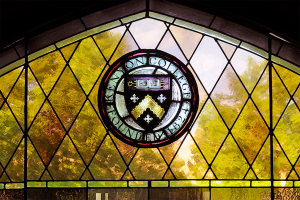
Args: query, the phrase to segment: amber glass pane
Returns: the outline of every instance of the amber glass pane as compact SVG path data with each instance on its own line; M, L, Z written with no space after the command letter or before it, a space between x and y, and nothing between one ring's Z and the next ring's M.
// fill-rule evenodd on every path
M92 38L88 38L80 42L79 46L71 59L69 64L78 80L87 95L89 93L99 75L103 68L106 62L100 53L99 50L94 42Z
M218 42L222 49L228 59L230 59L232 56L236 48L235 46L229 44L222 41L217 40L219 41Z
M73 144L68 136L66 136L60 146L58 150L50 163L49 168L48 166L49 171L55 180L79 180L79 179L84 171L85 167L85 166L78 153Z
M9 164L8 165L6 171L10 178L12 182L19 182L24 181L24 139L23 139Z
M0 128L1 126L0 133L0 161L4 167L7 163L15 150L21 139L23 135L23 134L19 126L15 120L7 105L5 104L4 103L0 111Z
M9 96L8 97L7 101L9 105L17 119L20 125L22 126L23 130L24 130L24 104L25 94L25 72L24 69L21 75L17 81Z
M209 100L206 104L191 131L192 134L204 155L209 163L211 163L219 148L221 144L225 138L228 132L228 130L225 125L211 101Z
M107 61L110 58L120 40L126 29L125 26L123 26L107 31L106 31L94 36L93 38L94 38L98 46L101 50Z
M290 180L295 180L299 179L299 178L295 171L293 170L292 170L288 178Z
M83 93L75 78L69 68L67 67L60 78L53 90L50 96L50 101L58 115L64 126L68 129L76 116L85 99L85 95Z
M166 27L163 22L151 19L146 19L140 20L131 24L130 29L129 29L141 49L154 49L163 35L166 29Z
M247 163L237 145L233 139L231 135L230 134L224 143L212 165L212 169L216 175L218 179L242 179L246 173L249 167Z
M109 63L112 64L119 58L125 54L138 49L138 47L132 37L129 33L130 32L126 32L125 34L113 55Z
M44 165L35 149L30 140L27 140L27 160L28 164L27 171L27 179L30 180L38 180L42 174L44 169Z
M247 51L240 49L238 49L235 53L231 61L232 65L236 71L242 81L249 92L253 92L252 91L260 76L267 64L267 60Z
M133 159L131 164L130 165L130 169L136 179L162 179L164 174L167 169L167 166L161 155L157 149L151 148L140 148L137 153Z
M159 43L158 49L168 53L175 56L176 57L180 60L185 64L187 63L187 61L179 48L169 31L165 34L165 35L163 39L160 44Z
M274 173L274 178L277 179L286 179L291 169L291 166L288 160L284 154L280 146L275 138L273 140L273 163L274 169L273 167Z
M252 163L256 155L261 147L267 136L269 132L269 130L265 123L256 109L252 101L250 100L249 100L243 110L232 130L232 132L239 145L240 146L249 162L250 163Z
M45 171L41 179L42 180L52 180L52 179L48 171Z
M252 166L253 169L259 179L268 179L271 177L270 172L270 139L268 138L261 149Z
M28 87L29 85L28 92L28 126L29 126L39 110L45 99L45 97L41 89L33 75L30 69L28 71Z
M102 144L92 162L89 168L92 173L94 178L97 180L117 180L121 179L122 176L126 169L125 163L123 161L120 155L112 141L108 134Z
M182 138L186 137L185 136L184 134L181 138L168 145L161 147L159 149L164 157L168 164L170 164L170 163L179 147L182 142Z
M1 177L0 179L0 183L12 182L9 180L9 178L5 172L4 172Z
M73 53L78 43L77 41L76 43L74 43L65 47L62 48L61 51L65 59L68 61Z
M81 178L81 180L93 180L93 179L89 171L87 170L86 170Z
M300 113L298 109L293 101L291 101L285 112L281 118L274 132L277 138L283 149L287 155L292 164L296 164L295 163L299 155L300 149L300 131L299 133L300 127Z
M290 94L293 94L298 85L299 85L300 81L300 76L291 71L287 69L282 67L275 64L273 64L280 77L283 81L288 90L289 90Z
M253 171L250 169L247 174L245 178L246 179L256 179L256 177Z
M284 200L287 199L285 200L299 199L300 197L300 189L298 188L275 188L274 194L275 198L276 199L280 199Z
M218 45L215 41L215 40L209 37L205 36L202 40L191 60L191 64L207 91L208 92L210 93L212 89L224 68L225 68L227 61L227 60Z
M0 90L4 96L4 97L8 97L7 96L11 90L13 86L20 74L23 68L24 67L20 67L0 77Z
M178 42L181 48L188 59L191 57L196 47L203 36L203 35L186 29L175 26L171 26L170 29L177 42Z
M29 131L29 135L32 141L44 162L47 165L51 158L62 139L65 133L63 128L52 109L47 101L45 103L37 116L37 117L33 123Z
M300 160L299 158L295 166L295 169L299 177L300 173Z
M271 189L269 188L212 188L211 191L211 200L258 200L264 200L271 199Z
M35 60L30 63L29 64L31 68L32 71L41 85L46 94L47 95L48 95L53 86L60 74L66 63L59 51L55 51L42 57Z
M270 119L269 100L269 68L267 67L263 75L259 81L257 86L256 87L253 92L252 97L253 100L256 105L267 123L269 126Z
M199 179L203 178L204 175L208 168L208 166L206 162L195 143L191 136L188 134L179 150L171 164L171 169L178 180L179 179Z
M165 179L174 179L174 177L171 171L169 170L168 170L165 175L164 178Z
M126 170L126 171L122 179L123 180L134 180L134 179L129 170Z
M231 66L229 65L228 65L221 77L214 90L212 94L212 99L229 128L231 128L237 116L241 110L246 101L248 96L244 88L234 72Z
M75 122L70 130L70 135L75 144L83 158L86 163L88 164L95 153L106 132L105 128L103 126L94 110L91 106L91 104L87 101L84 106Z

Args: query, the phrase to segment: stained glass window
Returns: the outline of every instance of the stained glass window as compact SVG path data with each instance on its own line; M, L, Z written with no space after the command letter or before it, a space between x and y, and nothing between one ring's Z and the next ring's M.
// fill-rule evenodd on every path
M0 197L11 199L42 199L45 195L54 199L120 199L156 199L158 195L168 199L299 199L300 151L300 74L299 67L274 56L267 52L237 39L180 19L152 12L148 15L143 12L95 28L58 42L38 52L27 56L24 62L17 61L3 68L0 77Z

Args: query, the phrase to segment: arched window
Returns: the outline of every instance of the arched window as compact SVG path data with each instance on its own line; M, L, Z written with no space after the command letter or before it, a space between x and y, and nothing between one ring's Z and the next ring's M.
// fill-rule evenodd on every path
M135 0L126 4L91 14L32 38L28 38L7 48L2 55L4 59L0 72L0 194L4 199L40 199L46 197L53 199L212 199L299 199L300 151L300 70L297 58L299 51L273 34L262 34L212 15L166 2L152 1L145 5ZM176 13L167 12L176 6ZM201 17L197 22L195 16Z

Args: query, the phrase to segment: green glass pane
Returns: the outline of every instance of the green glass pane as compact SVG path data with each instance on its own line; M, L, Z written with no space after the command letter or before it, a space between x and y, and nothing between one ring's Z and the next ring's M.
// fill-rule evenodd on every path
M6 73L16 69L17 68L18 68L25 63L25 58L21 58L23 59L20 59L6 66L1 68L0 71L0 77L4 75L2 74L6 74ZM8 85L4 85L5 87ZM23 65L21 68L22 70ZM1 81L1 77L0 79Z
M4 97L8 97L7 96L11 90L13 86L20 74L23 68L24 67L20 67L0 77L0 82L1 82L0 86L0 90L4 96Z
M17 81L9 96L8 97L7 101L9 105L17 119L20 125L21 125L24 131L24 108L25 100L24 102L25 96L25 72L24 69L21 75Z
M264 200L271 199L271 189L269 188L212 188L211 191L211 200L258 200Z
M168 187L168 181L152 181L151 184L152 187Z
M231 128L236 118L244 105L246 101L248 96L244 88L234 72L231 66L229 65L228 65L225 70L217 84L212 94L212 99L223 118L227 124L229 128Z
M131 24L130 29L129 29L141 49L154 49L163 35L166 29L166 27L164 23L163 22L148 18L141 20L135 22Z
M154 18L164 21L171 23L173 22L174 18L164 15L158 13L150 12L149 11L149 16L153 18Z
M46 182L27 182L27 187L46 187Z
M148 187L148 182L146 181L129 181L129 187Z
M271 55L271 60L283 66L284 66L292 71L296 72L296 73L300 74L300 68L297 66L291 63L284 60L273 55Z
M293 187L293 181L274 181L274 186L277 187Z
M211 169L209 169L206 174L204 178L205 179L216 179L216 178Z
M29 135L33 143L40 155L46 165L47 165L62 139L65 133L63 128L61 124L54 113L47 100L38 114L29 131Z
M106 133L106 131L94 110L91 106L91 105L88 100L85 104L78 117L71 128L69 134L74 142L74 143L79 151L85 162L86 163L88 164L95 153L103 138Z
M269 100L269 68L267 67L266 69L253 92L252 97L253 100L256 105L264 118L268 125L270 124L270 119Z
M19 146L17 150L14 154L12 159L9 163L7 167L6 171L10 178L12 182L20 182L24 181L24 139L23 139Z
M270 172L270 139L268 138L263 146L260 151L252 166L253 169L259 179L270 179L271 177Z
M181 143L182 143L182 140L178 139L179 140L175 141L172 143L168 145L161 147L159 147L159 149L163 156L167 162L169 164L172 160ZM182 138L186 137L184 136L186 135L182 136Z
M173 35L184 53L188 59L189 59L195 50L195 49L203 36L204 35L186 29L175 26L170 26L170 29Z
M290 180L298 180L299 178L295 171L296 170L292 170L288 178Z
M267 59L268 59L268 52L254 46L244 42L242 42L240 46L241 47L257 54Z
M82 181L64 181L62 182L56 181L52 182L48 182L48 187L61 187L66 188L70 187L74 188L75 186L75 188L80 187L86 187L86 182Z
M50 101L59 117L66 129L68 129L76 116L84 101L85 97L85 96L72 73L68 67L67 67L60 78L50 96Z
M74 51L77 46L78 42L77 42L75 43L74 43L65 47L62 48L61 51L64 57L67 61L69 60Z
M47 47L33 53L28 56L28 60L31 61L37 58L50 52L55 50L57 48L53 45L51 45Z
M41 89L33 75L30 69L28 71L28 110L28 126L29 126L39 110L45 99L45 97Z
M209 181L196 181L192 180L194 181L170 181L170 186L173 187L205 187L209 186Z
M19 126L15 120L7 105L8 104L4 104L1 109L0 112L0 128L1 126L0 133L0 161L4 167L6 165L12 155L20 141L23 135L23 134Z
M224 68L225 68L227 61L227 60L218 45L215 40L209 37L205 36L198 47L191 60L191 64L196 73L200 79L206 90L206 91L210 93L215 84Z
M231 135L230 134L224 143L212 165L212 169L216 175L218 179L242 179L245 175L249 167L247 163L237 145L233 139Z
M120 27L106 31L94 36L93 38L94 38L98 46L101 50L107 61L109 59L117 46L117 45L122 37L126 29L125 26L122 26Z
M232 56L236 48L236 47L228 43L221 41L218 40L218 42L222 49L228 59L230 59Z
M190 135L187 135L187 136L184 141L174 159L172 162L170 167L174 174L177 179L199 179L203 178L204 175L208 168L208 166L202 155L199 150L194 141Z
M274 179L286 179L288 175L288 174L291 170L292 167L291 166L288 160L284 154L281 148L275 138L273 140L273 163L274 169L273 167L274 175Z
M138 149L134 147L125 143L118 139L114 136L111 133L110 135L115 143L117 147L127 164L129 164L129 163L131 160L133 156L137 150Z
M273 68L272 71L272 84L273 96L273 126L275 126L282 113L288 102L290 96L289 95L282 83L281 81L274 70Z
M237 141L242 150L249 162L250 163L252 163L254 159L261 147L267 136L269 132L269 130L257 110L252 101L249 99L237 121L234 126L232 130L233 135Z
M28 180L38 180L42 174L44 169L44 165L35 149L30 140L27 140L27 177Z
M92 173L94 178L97 180L120 180L126 168L125 164L122 159L120 155L112 141L108 134L102 144L92 162L89 168Z
M221 144L225 138L228 132L228 130L225 125L214 106L210 100L208 100L200 115L191 130L191 132L196 142L206 158L209 163L211 163L219 148Z
M274 195L277 199L281 199L283 200L288 199L286 200L295 199L299 199L300 197L300 188L283 188L284 187L290 187L288 186L281 186L282 188L275 188L274 191Z
M0 177L0 182L3 183L5 183L10 182L10 181L6 173L4 172L2 175L1 179Z
M216 187L250 187L250 181L245 181L246 180L242 181L213 181L211 182L211 186Z
M47 96L48 95L53 86L60 74L66 63L59 51L56 51L51 53L37 59L29 63L30 66L32 71L41 85Z
M5 187L7 189L20 189L24 188L24 184L22 183L9 183L11 184L6 184Z
M238 49L231 60L232 65L242 81L249 92L250 93L253 89L263 71L267 64L267 60L247 51L240 49Z
M123 180L134 180L134 179L129 170L126 170L126 171L122 179Z
M52 179L48 171L45 171L41 179L42 180L52 180Z
M54 180L79 180L79 179L84 171L85 167L85 166L78 153L73 144L68 136L66 136L55 155L49 165L48 169L52 176L53 176Z
M296 164L295 163L299 155L300 149L300 131L299 133L300 127L300 113L298 109L293 101L291 101L280 120L274 132L277 138L283 149L287 155L292 164Z
M246 179L256 179L256 177L252 169L250 169L247 174L245 178Z
M164 36L163 40L160 43L158 47L158 50L161 50L170 54L176 57L180 60L185 64L187 63L187 61L184 56L183 54L176 43L169 31L164 35Z
M69 63L75 75L79 81L79 82L87 95L88 94L95 83L106 62L105 61L99 50L91 37L88 38L83 40L79 45Z
M128 17L123 18L120 20L124 23L128 23L135 20L145 17L145 12L141 12L143 13L137 13L139 14L132 15Z
M157 149L153 148L140 148L137 153L133 159L130 165L130 169L136 179L162 179L162 178L164 174L167 169L167 166L161 155Z
M126 32L120 43L117 47L117 48L112 57L109 63L112 64L118 59L122 56L130 52L138 49L138 47L132 37L129 33L130 32Z
M175 179L171 171L168 169L164 177L164 179Z
M93 179L89 171L87 170L86 170L81 178L81 180L93 180Z
M300 76L289 70L285 68L275 64L273 64L280 77L283 81L288 90L289 90L290 94L293 94L295 90L300 82Z
M125 181L89 181L88 184L89 187L127 187L127 182Z

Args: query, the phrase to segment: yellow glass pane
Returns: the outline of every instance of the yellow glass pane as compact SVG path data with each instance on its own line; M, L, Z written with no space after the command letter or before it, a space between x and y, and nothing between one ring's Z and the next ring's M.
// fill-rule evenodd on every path
M175 179L171 171L168 169L164 177L164 179Z
M298 180L299 178L296 173L295 170L292 170L288 178L290 180Z
M247 174L245 178L246 179L257 179L252 169L250 169Z
M229 65L228 65L218 82L212 94L212 99L223 118L227 124L229 128L231 128L238 115L245 103L247 99L248 95L245 90L241 83L234 72L231 66Z
M69 68L67 67L61 76L59 80L50 95L50 101L59 117L66 129L70 129L69 128L77 114L83 103L85 99L85 95L84 95L82 90L79 85Z
M245 175L249 167L247 163L237 145L233 139L231 135L229 135L220 150L220 151L217 156L212 165L212 169L216 175L218 179L242 179Z
M295 170L297 173L299 177L300 171L300 159L298 159L298 160L294 167L295 167Z
M52 179L48 171L45 171L41 179L42 180L52 180Z
M218 40L218 42L222 49L228 59L230 59L232 56L236 48L236 47L228 43L221 41Z
M93 179L89 171L87 170L86 170L80 180L93 180Z
M209 163L211 163L213 159L225 138L228 132L228 130L225 125L214 106L210 100L208 100L200 115L194 125L191 131L192 134L196 142L206 158Z
M1 177L0 180L1 184L2 183L10 182L10 180L5 172L4 172Z
M14 154L12 159L9 163L7 167L6 171L12 182L20 182L24 181L24 139L23 139L19 146L17 150Z
M78 42L77 42L75 43L74 43L65 47L62 48L61 51L64 57L67 61L69 60L74 51L77 46Z
M264 72L256 87L253 92L252 97L253 100L256 105L264 118L268 125L270 125L270 112L269 107L270 109L269 102L269 68L267 67Z
M209 37L205 36L198 47L191 60L191 64L196 73L200 79L200 80L204 86L207 92L210 93L221 73L225 67L227 63L227 60L215 40Z
M29 88L28 93L28 128L36 115L39 110L45 99L45 96L37 82L32 73L30 69L28 71L28 84Z
M164 36L163 40L160 43L158 47L158 50L161 50L170 54L174 56L184 63L185 65L187 62L187 61L183 54L176 43L169 31L164 35Z
M83 40L79 45L69 63L69 64L75 75L79 81L80 84L84 90L86 94L88 94L95 83L103 68L105 66L106 62L93 40L93 39L89 37L89 38Z
M58 146L62 139L65 133L64 129L63 128L47 100L43 106L38 114L29 131L29 135L32 141L44 162L47 165Z
M132 161L129 167L133 174L136 179L162 179L164 174L167 169L167 165L161 156L161 155L157 149L153 148L140 148L135 156Z
M231 60L232 65L236 71L242 81L249 92L250 93L253 89L263 71L267 64L267 60L247 51L246 51L242 49L238 49Z
M27 140L27 161L28 165L27 170L27 179L30 180L38 180L42 174L44 170L44 165L35 149L30 140Z
M126 170L126 171L122 179L123 180L134 180L134 179L129 170Z
M232 130L233 135L237 141L242 150L249 162L250 163L252 163L254 159L261 147L267 136L269 132L269 130L265 123L258 112L256 108L251 100L249 100L243 110Z
M216 179L214 174L212 170L210 169L209 169L204 178L207 179Z
M175 26L170 26L170 29L173 35L180 46L182 50L188 59L190 58L194 51L196 47L200 41L203 36L204 35L186 29Z
M186 137L185 136L184 134L182 137L170 144L162 147L159 147L159 149L161 152L163 156L167 162L169 164L173 158L179 147L182 142L182 138Z
M95 39L95 40L98 46L101 50L107 61L108 60L109 60L123 35L126 29L125 26L123 26L103 32L92 37Z
M300 104L300 88L299 90L300 86L296 92L293 97L299 108Z
M48 95L54 84L61 73L66 64L64 59L60 53L59 51L55 51L39 58L29 63L30 67L32 71L33 72L45 93Z
M252 167L254 171L259 179L270 179L271 177L270 172L270 139L268 138L265 142L253 164Z
M70 136L66 136L60 146L58 150L53 158L50 163L48 169L52 176L53 176L54 180L79 180L85 168L85 166L77 151L74 146L69 137Z
M300 76L297 74L285 68L275 64L273 64L280 77L283 81L288 90L289 90L290 94L293 94L295 90L300 82Z
M191 136L188 134L178 152L175 157L170 166L174 174L177 179L199 179L203 178L204 175L208 168L208 166L206 162L195 143Z
M105 139L98 151L91 164L89 168L95 179L106 180L117 180L121 179L121 178L124 173L126 169L126 166L124 162L112 141L108 134L105 138Z
M0 108L1 108L4 101L4 96L3 98L1 91L0 94Z
M11 90L14 84L22 71L23 67L20 67L0 77L0 90L2 93L4 97L8 97L7 96Z
M163 22L148 18L131 23L130 29L129 29L141 49L154 49L163 35L166 29L166 27L164 23Z
M106 131L94 110L91 106L91 104L87 101L81 111L78 117L71 128L69 134L77 148L79 152L83 158L86 164L88 164L95 153L97 149L104 137L106 133Z
M291 170L291 166L288 160L284 154L280 146L274 137L273 142L273 162L274 170L273 168L274 174L274 179L286 179L288 175L288 174Z

